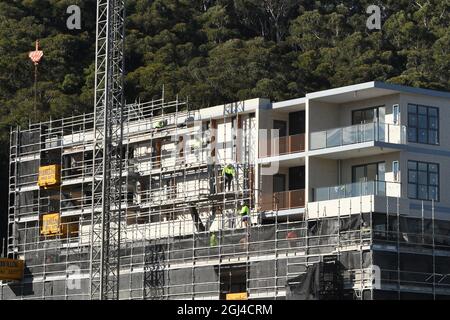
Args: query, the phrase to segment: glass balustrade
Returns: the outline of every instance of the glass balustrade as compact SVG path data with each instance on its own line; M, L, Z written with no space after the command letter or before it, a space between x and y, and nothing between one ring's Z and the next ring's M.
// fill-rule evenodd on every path
M382 123L375 123L360 124L346 127L336 128L318 132L311 133L310 140L310 149L315 150L342 146L360 143L375 141L398 144L402 144L406 143L406 127L397 125Z
M347 198L364 196L371 195L395 197L401 197L401 192L400 183L393 182L379 181L368 181L364 182L359 182L353 183L330 187L326 187L316 188L314 194L314 201L323 201L340 199Z

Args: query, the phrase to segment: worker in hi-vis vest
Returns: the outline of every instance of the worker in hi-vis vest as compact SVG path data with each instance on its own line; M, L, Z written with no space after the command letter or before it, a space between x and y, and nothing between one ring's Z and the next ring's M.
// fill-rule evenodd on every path
M218 241L217 237L215 233L212 233L210 237L210 247L213 247L218 246Z
M155 126L156 129L161 129L165 126L165 122L161 120L157 122Z
M246 229L248 226L248 222L250 218L250 210L247 204L243 202L240 213L242 221L245 225Z
M224 177L224 184L225 188L223 189L227 189L228 187L228 191L230 191L232 182L235 175L235 168L230 163L223 168L222 173Z

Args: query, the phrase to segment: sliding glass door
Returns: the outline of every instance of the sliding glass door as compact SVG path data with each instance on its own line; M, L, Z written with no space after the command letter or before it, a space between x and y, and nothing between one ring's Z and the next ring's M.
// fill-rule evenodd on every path
M373 141L373 140L382 141L384 140L385 132L384 124L385 118L385 106L378 106L365 109L357 110L352 111L352 125L360 125L360 129L359 131L360 135L359 140L360 142Z
M385 183L385 162L377 162L379 163L374 163L355 166L352 167L352 181L354 186L353 188L356 196L363 195L369 195L374 194L381 195L385 195L386 188Z

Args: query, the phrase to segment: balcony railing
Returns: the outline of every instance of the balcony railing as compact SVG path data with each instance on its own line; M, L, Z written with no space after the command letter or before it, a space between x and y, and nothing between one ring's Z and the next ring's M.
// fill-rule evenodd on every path
M301 208L305 207L305 189L295 190L283 192L279 192L269 195L263 195L261 206L261 210L266 211L272 211L292 209L297 208Z
M360 182L330 187L316 188L314 194L314 201L320 201L333 200L347 198L372 195L395 197L401 197L401 184L396 182L376 181L367 181L365 182Z
M283 155L288 154L297 153L305 151L305 134L299 134L295 135L281 137L277 137L272 139L268 138L264 139L264 142L262 142L262 146L260 154L260 157L267 157Z
M310 144L310 149L315 150L354 144L375 141L397 144L406 144L406 126L395 125L391 124L372 122L374 123L360 124L346 127L336 128L324 131L316 132L311 133Z

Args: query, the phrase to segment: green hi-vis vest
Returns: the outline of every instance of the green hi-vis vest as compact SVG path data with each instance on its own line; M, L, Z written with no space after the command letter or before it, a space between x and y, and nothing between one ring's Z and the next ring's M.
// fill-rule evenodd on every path
M213 234L212 236L211 234L210 241L210 245L211 247L219 245L218 244L217 238L215 234Z
M245 205L245 206L242 207L241 212L240 211L241 216L248 216L250 213L249 207Z
M164 121L158 121L155 127L155 128L159 129L164 127L165 124Z
M234 176L235 175L235 171L234 167L230 166L231 167L227 166L223 168L223 174L230 174Z

